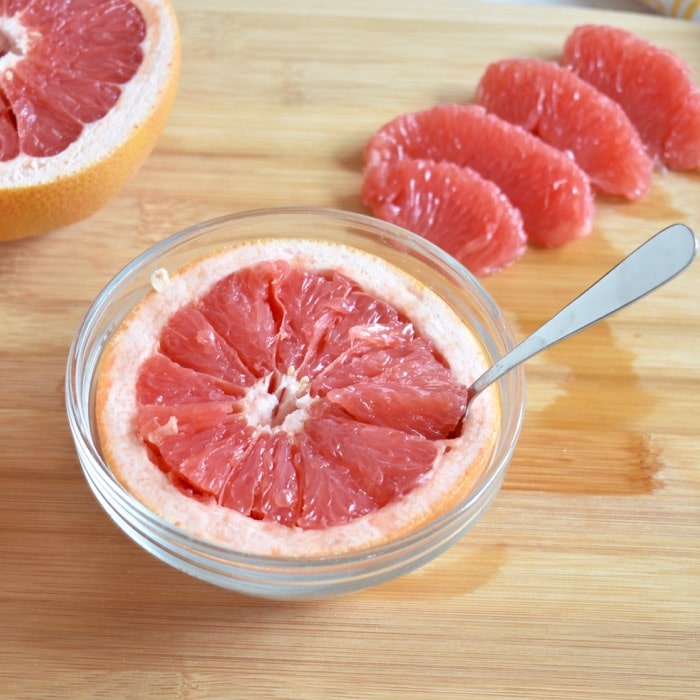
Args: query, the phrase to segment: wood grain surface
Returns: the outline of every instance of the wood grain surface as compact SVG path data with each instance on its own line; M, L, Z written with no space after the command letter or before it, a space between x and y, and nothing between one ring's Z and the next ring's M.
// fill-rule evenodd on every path
M149 245L194 222L237 210L291 204L323 205L364 211L359 198L362 147L375 128L401 112L445 101L469 102L481 72L490 61L516 54L554 58L572 26L591 21L621 25L675 50L700 74L700 25L660 17L554 7L513 7L446 0L327 2L323 0L240 2L229 0L173 0L183 32L183 74L174 112L154 154L122 193L91 219L48 235L0 246L0 697L315 698L349 697L598 698L695 698L700 687L700 354L700 264L636 306L532 360L527 369L528 395L524 430L505 483L491 510L467 537L430 565L401 579L348 597L308 603L278 603L242 597L197 581L157 561L122 534L97 504L82 475L67 425L63 395L65 361L72 335L94 296L123 265ZM595 230L589 238L556 251L530 250L518 265L484 281L522 337L655 231L678 220L700 230L700 174L656 173L650 196L632 205L599 198Z

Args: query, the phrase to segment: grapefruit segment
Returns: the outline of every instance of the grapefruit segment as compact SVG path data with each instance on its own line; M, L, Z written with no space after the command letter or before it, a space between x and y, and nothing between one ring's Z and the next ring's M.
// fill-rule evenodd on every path
M620 105L568 70L553 62L536 59L513 58L495 62L488 66L477 87L475 100L489 111L533 133L549 144L563 151L570 151L579 165L589 176L594 187L604 192L634 200L639 199L647 193L651 183L653 164L635 128Z
M138 416L136 431L141 438L153 446L157 446L164 438L175 435L179 432L193 433L221 425L230 420L235 419L241 408L239 403L230 399L223 399L196 403L174 404L165 405L152 403L144 405Z
M402 323L395 309L366 293L346 278L331 271L324 274L311 273L284 266L272 282L270 297L271 306L278 320L276 343L276 366L282 372L289 367L295 367L298 377L314 378L352 346L367 327L390 326Z
M55 65L65 73L108 83L121 84L128 82L135 74L142 62L144 57L141 47L137 44L130 44L122 45L116 44L92 46L86 49L69 43L61 44L37 50L31 60L24 61L32 67L36 64L48 64ZM90 41L93 37L87 36L83 38Z
M138 399L142 404L175 405L190 403L200 403L244 396L243 388L219 378L192 370L182 366L162 354L158 353L148 358L143 364L136 389Z
M62 45L71 43L77 38L89 38L88 44L92 46L104 45L117 47L138 44L146 37L147 25L139 9L129 0L110 0L110 2L96 2L92 0L35 0L26 4L21 19L24 24L43 33L57 36L57 42ZM87 43L79 41L78 45Z
M239 443L237 451L228 451L229 474L219 499L220 504L252 518L260 520L272 520L287 526L293 526L301 514L300 491L296 469L294 464L291 445L286 435L275 433L249 437Z
M409 322L395 325L373 325L353 328L352 338L340 352L336 358L310 380L310 390L314 395L325 396L331 390L344 388L364 379L379 377L406 352L406 348L412 349L415 338L413 327Z
M354 289L346 278L336 277L330 278L305 272L295 275L287 275L278 280L273 290L274 302L280 313L280 320L276 347L278 367L302 367L301 374L313 374L319 371L319 364L324 362L318 356L322 348L322 336L329 323L335 318L327 307L331 299L337 305Z
M44 97L49 103L83 124L95 121L104 117L115 104L121 94L121 90L117 85L44 64L34 62L30 68L25 64L16 65L14 74L32 86L33 92Z
M276 368L275 350L276 330L276 320L274 314L274 307L270 304L271 292L270 286L273 279L281 273L281 266L273 264L264 264L257 267L244 269L217 283L200 305L202 313L217 333L230 345L253 374L258 377ZM241 333L241 328L247 328L246 332Z
M689 67L675 54L620 28L602 25L583 25L575 28L567 38L563 49L563 64L621 105L638 131L651 154L670 167L687 170L700 169L700 131L692 129L693 120L699 119L700 102L690 96L699 92L691 80ZM681 117L683 110L691 110L689 115Z
M252 432L243 419L239 419L200 429L192 429L191 423L180 429L176 434L163 438L157 445L157 464L167 472L175 485L188 490L188 495L194 495L200 498L216 498L223 488L232 468L232 458L241 456L246 451Z
M160 340L160 351L180 366L202 373L215 376L238 386L251 386L255 380L254 376L243 363L235 349L222 338L199 309L186 306L171 317L164 328Z
M371 167L405 158L453 163L461 167L470 166L483 177L494 182L521 213L528 240L539 245L556 246L590 233L593 221L594 203L589 179L570 157L519 127L487 112L479 105L461 105L445 104L423 111L399 116L381 128L370 140L364 150L365 165Z
M526 247L526 238L520 213L494 183L481 177L475 170L450 163L421 159L403 158L398 160L389 160L367 166L364 173L362 194L363 202L377 217L403 227L425 237L461 262L474 274L480 276L492 273L513 263L522 256Z
M353 477L349 469L338 459L327 459L307 436L302 435L298 442L301 471L302 507L297 524L301 529L324 529L344 524L378 510L378 505L358 482Z
M370 382L360 383L329 392L328 400L341 407L355 420L364 423L403 430L410 434L435 439L451 436L463 415L464 401L449 392L450 385L446 382L434 382L428 387L401 386L387 379L378 378ZM434 415L438 408L444 409L446 414L442 420ZM442 400L441 392L445 392L447 401Z
M0 79L0 88L11 105L16 124L20 151L29 156L46 157L55 155L65 150L69 145L77 140L83 129L83 124L56 104L49 102L49 96L33 85L25 80L20 72L16 71Z
M361 484L374 503L380 507L418 486L432 468L438 455L439 448L435 442L423 439L400 430L361 423L339 414L328 411L323 415L309 419L305 427L306 434L318 451L331 463L335 462L344 465L357 483Z
M403 430L408 433L432 439L447 438L453 433L464 414L466 395L462 386L455 386L450 372L437 358L434 350L420 337L403 335L401 342L383 348L363 349L345 355L340 363L324 374L322 381L314 380L311 385L312 391L316 392L360 422Z
M353 289L346 294L342 292L341 297L331 300L308 319L312 332L305 333L310 340L300 371L312 380L329 367L337 365L347 353L363 352L378 343L383 344L390 335L393 339L393 329L405 327L406 319L401 318L396 309L377 299L353 285Z
M260 482L255 501L250 512L251 517L272 521L288 526L293 526L300 519L302 505L298 466L298 457L288 436L282 433L274 433L259 440L262 444L259 452L262 466Z

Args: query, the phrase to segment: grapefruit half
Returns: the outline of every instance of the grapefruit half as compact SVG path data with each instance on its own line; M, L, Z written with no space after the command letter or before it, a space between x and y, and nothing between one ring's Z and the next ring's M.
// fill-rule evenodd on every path
M240 551L264 555L325 556L379 544L414 530L458 502L491 457L501 414L496 397L487 391L463 419L467 386L488 364L480 344L445 302L423 284L376 256L342 244L310 240L275 240L241 243L192 263L149 292L111 337L100 361L96 397L96 417L103 456L123 485L153 512L195 535Z
M38 2L21 1L0 3L0 240L16 239L46 232L90 216L118 192L149 154L164 126L175 97L179 73L180 41L176 17L166 0L45 0Z

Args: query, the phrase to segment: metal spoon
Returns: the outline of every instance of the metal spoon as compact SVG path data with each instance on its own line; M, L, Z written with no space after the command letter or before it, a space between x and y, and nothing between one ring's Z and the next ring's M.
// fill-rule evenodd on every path
M621 309L663 285L689 266L697 252L699 244L691 229L682 224L674 224L662 230L635 250L585 291L499 360L469 386L465 414L469 411L471 403L486 387L517 366L541 351L563 340Z

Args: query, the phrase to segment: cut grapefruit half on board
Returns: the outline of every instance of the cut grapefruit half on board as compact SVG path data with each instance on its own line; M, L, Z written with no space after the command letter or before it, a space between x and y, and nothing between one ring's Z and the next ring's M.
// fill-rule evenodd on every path
M423 236L457 259L475 275L480 276L493 273L516 262L525 252L527 241L520 213L493 182L486 180L471 168L458 166L452 163L413 159L386 160L374 166L369 166L364 174L362 194L363 202L377 217Z
M15 239L46 232L90 216L116 194L147 157L163 128L175 97L179 71L180 45L176 19L167 0L19 0L0 4L0 240Z
M564 46L562 63L579 76L619 103L626 112L653 156L673 170L694 170L700 168L700 100L698 89L692 80L690 68L675 54L623 29L604 25L583 25L575 28L567 38Z
M112 334L99 363L96 396L96 421L104 459L127 490L161 518L199 537L237 551L289 557L328 556L378 545L416 530L460 501L491 457L498 432L500 409L496 395L484 395L463 421L467 386L488 364L480 343L448 304L424 284L379 256L340 243L309 239L270 239L241 243L210 254L169 275L158 272L155 285Z
M647 194L652 180L653 164L637 131L620 105L572 72L554 62L537 59L513 58L489 64L476 89L476 101L489 111L533 133L547 143L563 151L570 151L579 165L589 176L594 187L603 192L636 200Z
M572 158L542 141L522 128L486 111L482 106L445 104L423 111L401 115L382 127L371 138L363 150L366 170L384 162L407 158L452 163L461 167L470 167L486 179L494 182L521 213L528 240L538 245L557 246L589 234L592 228L594 215L594 201L589 178Z

